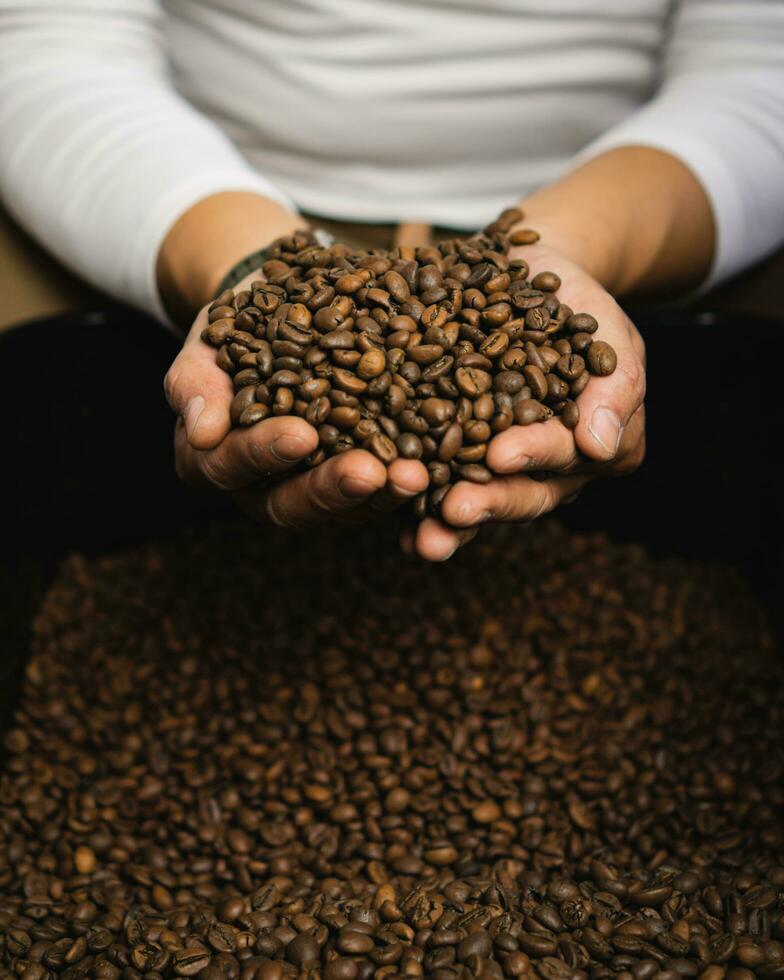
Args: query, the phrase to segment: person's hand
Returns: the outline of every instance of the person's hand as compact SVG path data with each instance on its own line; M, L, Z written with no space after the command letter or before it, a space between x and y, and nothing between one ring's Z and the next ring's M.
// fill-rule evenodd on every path
M531 276L544 269L556 272L563 280L557 296L576 312L589 312L600 322L595 338L610 342L618 356L616 371L608 377L593 377L577 400L581 419L572 432L557 418L523 427L516 425L493 438L488 448L486 465L499 476L484 486L461 481L450 490L441 506L442 521L427 517L415 531L406 531L402 542L404 549L432 561L445 561L486 522L529 522L574 498L590 479L600 476L627 474L639 466L645 454L644 400L645 391L644 344L635 327L613 299L595 280L569 259L553 249L540 245L522 247L518 253L530 264Z
M231 379L216 363L216 352L199 337L208 321L206 306L197 316L181 350L165 377L164 387L169 404L178 416L175 431L175 459L178 476L187 484L229 492L242 510L251 518L285 527L303 528L330 518L351 521L360 520L376 510L391 510L424 490L429 482L426 468L419 461L398 459L388 469L371 453L358 449L333 457L311 470L282 478L291 468L306 458L319 444L316 430L299 417L271 417L247 429L231 429L229 409L234 394ZM262 278L258 271L239 283L237 289L246 288L252 280Z

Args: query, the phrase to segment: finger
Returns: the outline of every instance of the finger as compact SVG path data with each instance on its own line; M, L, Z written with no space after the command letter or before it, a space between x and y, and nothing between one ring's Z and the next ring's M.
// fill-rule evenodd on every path
M309 471L261 491L248 489L237 495L238 502L254 519L266 521L284 527L301 529L320 523L329 518L347 514L383 487L386 481L386 468L375 456L363 450L353 450L330 459Z
M427 489L429 482L429 475L427 469L419 460L397 459L387 469L387 481L385 485L369 502L369 507L373 510L385 512L393 510L413 497Z
M615 349L617 360L615 371L607 377L593 377L578 399L580 419L573 435L579 450L590 459L605 462L615 459L619 451L624 428L643 402L645 393L644 344L635 327L612 297L576 266L559 256L556 270L563 280L557 296L577 312L591 312L600 325L593 339L605 341ZM535 249L531 254L531 273L547 268L549 256L545 249L540 255Z
M215 351L201 340L200 333L207 324L206 308L197 317L183 347L164 378L164 391L170 407L183 419L187 441L196 449L204 450L214 448L226 435L231 428L229 410L234 391L230 376L217 365Z
M555 508L561 501L579 491L589 478L584 475L559 476L539 482L521 474L498 478L483 486L462 481L452 488L443 501L441 511L445 521L455 528L464 528L487 522L506 522L531 521Z
M388 513L394 511L420 493L427 489L429 482L429 474L422 463L416 460L396 459L387 469L387 479L385 485L365 502L342 518L342 522L350 524L358 524L368 520L378 513Z
M644 459L646 447L645 432L645 409L642 405L624 428L616 460L613 464L610 471L611 475L620 476L627 475L639 467Z
M314 428L298 417L284 416L271 418L245 429L234 429L213 449L195 450L186 436L184 421L179 421L175 433L175 454L179 477L191 485L216 488L222 490L237 490L257 483L261 476L283 472L302 460L318 446L318 435Z
M646 385L644 362L644 346L631 321L617 307L613 314L601 320L599 329L594 336L611 344L617 354L617 364L613 373L605 377L593 377L578 399L580 418L574 433L575 442L579 450L591 459L605 462L615 459L619 454L625 429L644 401Z
M427 517L419 525L416 532L415 545L417 554L425 560L435 562L443 562L447 560L453 555L460 545L460 539L457 532L432 517Z
M461 548L467 545L476 537L479 532L480 528L476 526L474 527L468 528L457 531L457 536L459 541L459 545Z
M616 370L608 377L593 377L578 400L580 418L574 434L576 444L585 455L594 460L607 461L615 459L619 453L624 430L642 404L645 394L645 375L642 363L628 336L609 341L615 349L618 359Z
M400 532L399 541L401 549L406 556L411 557L415 557L416 553L416 528L409 526L404 526Z
M529 470L568 471L578 465L580 461L572 432L565 427L559 419L553 418L546 422L524 426L513 426L493 438L488 447L487 466L496 473L505 474Z

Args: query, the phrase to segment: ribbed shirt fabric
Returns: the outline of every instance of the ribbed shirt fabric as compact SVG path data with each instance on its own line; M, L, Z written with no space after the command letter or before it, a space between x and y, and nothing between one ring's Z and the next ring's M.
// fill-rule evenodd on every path
M712 284L756 261L784 240L784 2L778 0L306 0L0 0L0 192L8 210L65 264L118 297L163 317L155 280L156 254L170 226L195 202L218 191L250 189L315 214L360 221L423 220L460 229L474 229L522 195L563 174L578 161L619 145L648 145L680 157L704 185L717 219L718 245L710 280Z

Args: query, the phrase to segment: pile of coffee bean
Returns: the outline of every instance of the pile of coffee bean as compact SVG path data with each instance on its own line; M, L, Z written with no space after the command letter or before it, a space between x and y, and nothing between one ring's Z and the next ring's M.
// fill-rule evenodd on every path
M562 282L556 273L542 270L530 279L526 258L509 254L512 247L534 242L539 235L528 229L508 232L523 219L519 209L508 209L481 234L466 240L450 240L431 247L400 247L396 252L356 250L340 243L323 248L308 231L277 240L262 267L263 277L241 291L226 290L211 304L202 340L218 348L217 363L233 377L232 424L248 427L273 415L299 415L319 430L319 446L306 462L312 466L352 448L366 448L388 465L397 458L422 459L430 473L430 490L414 501L415 514L437 513L450 485L458 479L486 484L493 476L485 464L489 439L514 424L526 425L557 416L571 429L579 422L578 398L592 375L607 376L615 370L617 357L611 345L594 337L599 325L591 313L575 312L556 296Z
M446 566L425 567L398 556L385 529L317 532L295 549L287 536L231 524L112 557L66 561L38 614L22 700L6 736L0 780L0 978L134 980L197 976L206 980L473 980L510 978L656 980L784 977L784 670L758 611L732 573L651 559L636 547L611 545L602 536L578 537L544 522L529 534L498 528Z

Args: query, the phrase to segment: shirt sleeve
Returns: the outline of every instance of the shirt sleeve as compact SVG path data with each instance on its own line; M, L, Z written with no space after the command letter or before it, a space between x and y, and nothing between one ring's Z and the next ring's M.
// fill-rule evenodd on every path
M165 315L156 285L155 266L159 247L172 223L194 203L214 193L230 190L254 191L294 209L289 198L251 168L220 130L196 111L176 92L169 78L161 30L161 10L157 0L9 0L0 0L0 194L9 212L67 266L110 293L165 320Z
M717 230L717 245L711 270L703 290L750 266L784 242L784 4L779 0L681 0L675 7L662 60L660 89L650 102L590 145L580 156L580 160L618 146L644 145L670 153L691 169L704 188L712 206Z

